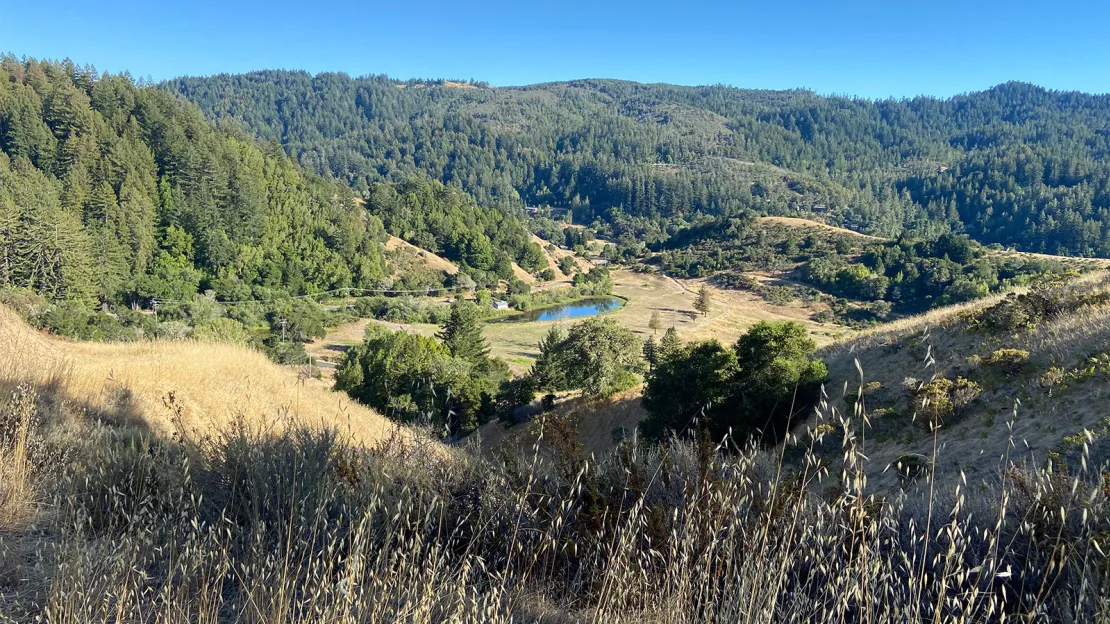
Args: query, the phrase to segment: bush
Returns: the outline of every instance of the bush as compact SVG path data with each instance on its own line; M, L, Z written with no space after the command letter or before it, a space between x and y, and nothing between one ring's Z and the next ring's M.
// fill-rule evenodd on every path
M193 337L200 340L238 344L247 344L253 335L239 322L229 318L217 318L207 324L195 327L193 331Z
M981 386L976 382L960 377L953 379L939 377L923 384L914 379L906 379L906 385L915 400L913 407L919 415L923 416L931 427L939 426L961 414L963 409L980 395L982 391Z
M741 442L755 436L771 443L782 438L789 425L797 422L796 416L806 411L819 397L819 389L828 374L824 362L813 356L817 346L808 336L804 327L794 322L759 322L743 335L730 350L714 340L689 344L661 350L660 362L649 376L642 401L650 416L643 424L644 435L651 439L662 439L668 431L682 431L696 422L718 440L730 434Z
M295 341L288 340L283 343L278 335L270 335L263 343L263 350L269 359L279 364L286 365L301 365L314 363L312 359L307 353L303 343Z
M192 332L192 327L185 323L180 321L166 321L158 324L155 335L159 338L169 340L183 340L189 337Z
M1027 365L1029 356L1029 352L1024 350L1007 348L997 350L993 352L981 361L985 364L991 366L1010 376L1019 374Z
M1018 294L1011 293L1004 299L991 307L969 314L966 318L970 329L990 334L997 334L1023 330L1031 330L1040 324L1061 314L1073 312L1083 307L1103 305L1110 301L1110 292L1084 292L1074 287L1053 285L1034 288L1030 293Z

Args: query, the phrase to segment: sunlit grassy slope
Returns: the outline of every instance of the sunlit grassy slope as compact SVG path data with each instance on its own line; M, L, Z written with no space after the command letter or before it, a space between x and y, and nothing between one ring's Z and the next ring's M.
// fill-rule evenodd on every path
M263 354L242 346L191 341L115 344L74 342L42 334L29 327L13 312L0 306L0 387L31 381L34 385L58 384L57 395L80 404L92 414L123 414L159 434L169 435L180 429L200 434L242 417L258 428L279 430L295 422L315 426L337 428L357 443L370 444L388 435L394 427L385 417L330 390L327 383L270 362Z
M1051 316L1032 328L997 332L973 331L966 320L1006 298L1003 294L942 309L883 325L825 347L820 354L828 364L830 381L826 389L834 407L851 413L851 400L863 382L868 423L866 444L877 487L892 486L896 481L895 471L883 469L905 454L928 458L938 446L937 475L964 472L968 478L987 478L1011 462L1026 461L1043 466L1051 456L1069 459L1086 431L1092 432L1091 457L1100 460L1110 458L1110 446L1106 376L1101 371L1067 383L1046 384L1046 375L1091 367L1090 360L1110 353L1110 305L1093 305ZM907 389L907 378L922 380L967 378L980 386L977 396L956 414L944 420L935 437L920 413L927 407ZM1071 285L1078 293L1095 294L1110 290L1110 276L1101 271L1086 275ZM990 363L992 354L1008 350L1024 353L1023 361L1009 369Z

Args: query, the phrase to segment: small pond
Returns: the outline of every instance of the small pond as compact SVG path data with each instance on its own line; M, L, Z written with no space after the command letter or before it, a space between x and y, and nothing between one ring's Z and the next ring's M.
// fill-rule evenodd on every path
M570 303L553 306L494 319L489 322L523 322L552 321L562 319L573 319L598 315L610 311L618 309L624 305L624 300L614 297L595 297L580 300Z

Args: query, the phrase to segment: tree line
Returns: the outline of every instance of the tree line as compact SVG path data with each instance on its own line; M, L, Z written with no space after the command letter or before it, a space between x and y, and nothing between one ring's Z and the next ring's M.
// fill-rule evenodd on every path
M214 128L197 107L164 90L137 83L128 76L104 74L68 61L56 62L0 57L0 289L15 290L4 298L13 304L39 296L52 307L24 304L33 323L73 337L120 340L159 335L177 336L225 317L242 326L232 333L272 326L269 317L289 318L277 308L299 308L308 304L273 302L347 288L370 290L491 287L514 278L514 262L533 274L549 267L546 257L525 226L522 211L479 205L461 189L425 177L373 183L360 198L350 187L305 171L279 148L234 128ZM391 234L459 264L458 275L396 266L384 243ZM133 308L151 309L158 302L162 312L156 320L132 313ZM254 300L267 303L261 306L219 304Z
M454 88L445 84L410 85L381 76L354 78L341 74L265 71L247 74L175 79L160 86L196 102L210 118L282 144L304 167L350 185L363 194L378 180L399 181L418 172L469 191L482 205L550 205L570 209L578 223L594 223L608 236L630 235L648 244L665 240L675 228L703 216L729 216L744 208L767 214L817 214L833 222L892 238L909 227L925 237L951 231L1024 250L1072 255L1108 255L1110 172L1105 163L1110 147L1110 98L1012 83L954 97L877 100L822 96L806 91L772 91L642 84L611 80L586 80L512 88Z

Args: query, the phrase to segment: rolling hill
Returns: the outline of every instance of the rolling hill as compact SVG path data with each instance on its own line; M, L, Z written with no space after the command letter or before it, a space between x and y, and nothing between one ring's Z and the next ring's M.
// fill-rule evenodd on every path
M210 435L240 419L260 431L276 433L294 425L333 428L359 445L371 445L387 437L398 427L377 413L331 390L329 384L292 368L275 365L262 353L243 346L195 341L148 341L133 343L95 343L66 340L35 331L13 312L0 306L0 385L6 395L21 384L31 384L54 396L58 403L70 405L81 417L138 426L168 439L179 433Z
M803 90L763 91L717 86L688 87L609 80L582 80L517 87L460 89L428 81L416 89L384 76L352 78L344 74L264 71L245 74L173 79L160 86L197 104L209 118L283 145L306 169L340 180L365 193L374 181L426 176L460 186L486 205L549 205L573 208L576 223L599 219L619 232L636 231L647 243L666 235L665 223L686 221L700 214L721 215L749 207L765 214L796 216L818 214L834 225L855 225L867 233L890 236L905 228L965 231L984 244L996 242L1030 252L1110 256L1110 225L1101 212L1110 205L1110 96L1051 91L1029 84L1011 83L946 99L925 97L875 101L845 97L827 97Z

